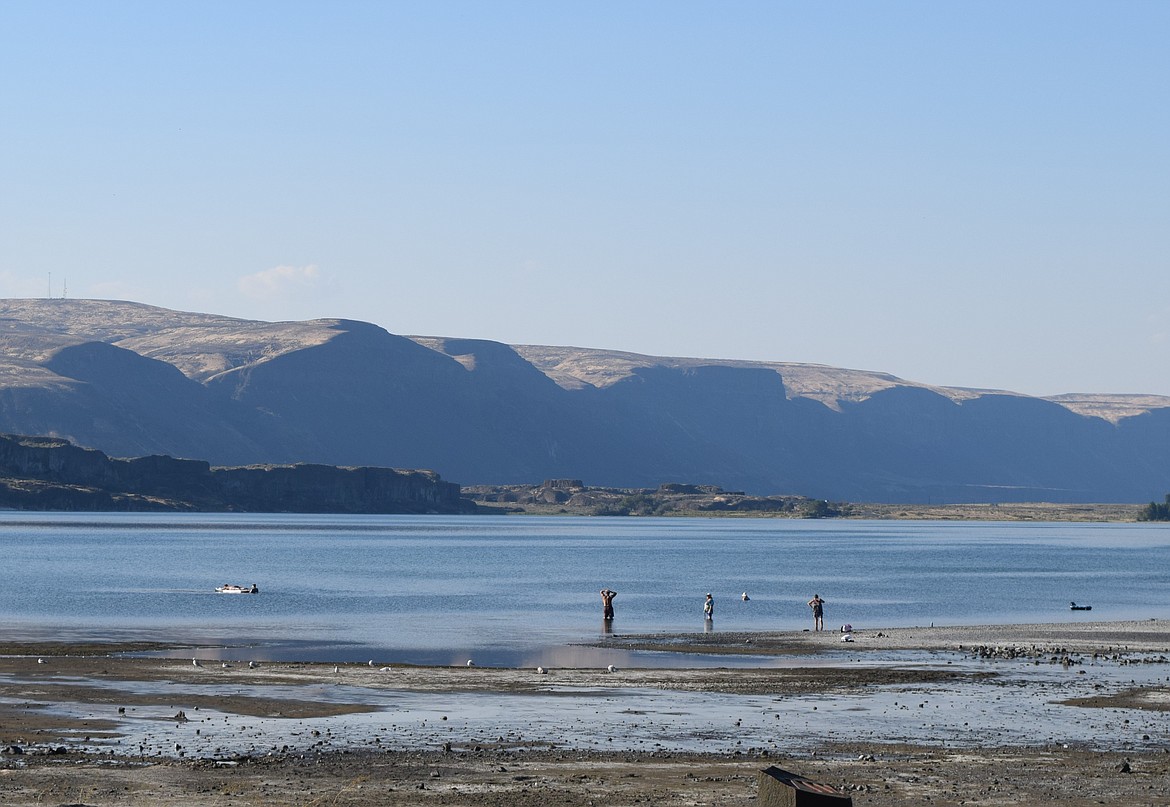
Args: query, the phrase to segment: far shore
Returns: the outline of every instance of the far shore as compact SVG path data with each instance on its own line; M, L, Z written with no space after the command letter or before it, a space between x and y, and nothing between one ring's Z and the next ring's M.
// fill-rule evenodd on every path
M825 517L830 520L975 521L1097 523L1136 523L1147 504L1111 503L1068 504L1040 502L982 503L960 504L919 504L860 502L831 502L836 514ZM620 517L637 518L639 515L601 515L589 508L579 508L564 504L536 503L498 503L478 501L477 505L479 514ZM681 505L676 509L654 513L663 517L736 518L764 519L802 519L807 517L799 511L782 512L687 509Z

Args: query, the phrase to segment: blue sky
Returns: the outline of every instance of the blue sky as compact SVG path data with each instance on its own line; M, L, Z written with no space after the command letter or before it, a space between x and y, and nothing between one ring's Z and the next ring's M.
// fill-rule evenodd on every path
M620 349L650 354L808 362L884 371L917 381L1045 394L1076 392L1170 393L1170 3L1160 2L199 2L6 2L0 18L0 297L103 297L269 321L341 316L374 322L393 332Z

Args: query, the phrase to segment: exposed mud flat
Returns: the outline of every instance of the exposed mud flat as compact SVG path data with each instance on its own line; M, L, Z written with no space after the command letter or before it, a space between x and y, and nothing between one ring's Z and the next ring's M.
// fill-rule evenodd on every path
M721 653L728 667L608 669L543 669L214 661L205 647L198 666L187 658L125 657L121 652L160 650L156 646L8 644L0 652L0 804L336 804L345 805L752 804L759 770L775 764L846 790L857 804L1170 804L1170 664L1165 663L1170 637L1160 622L881 630L861 632L846 646L832 633L622 637L622 642L678 652ZM752 645L754 667L733 666L743 644ZM762 656L774 656L776 666L758 666Z

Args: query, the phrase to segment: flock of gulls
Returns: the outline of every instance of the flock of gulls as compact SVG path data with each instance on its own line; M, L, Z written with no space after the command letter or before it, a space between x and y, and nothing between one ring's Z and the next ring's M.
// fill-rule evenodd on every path
M191 661L194 667L202 667L203 665L201 661L197 657L193 657ZM255 669L257 666L256 662L248 660L247 665L250 669ZM222 661L221 664L222 669L227 669L233 666L226 661Z
M390 666L377 666L374 660L368 660L367 666L371 668L376 668L381 672L389 672L394 669ZM197 656L191 659L192 666L199 668L203 668L203 663ZM537 666L534 671L538 674L547 674L550 670L543 666ZM613 673L618 671L618 667L610 663L605 669L608 673ZM255 669L259 665L254 661L248 661L247 665L249 669ZM465 662L467 667L475 667L476 665L473 659L469 659ZM224 660L221 664L222 669L227 669L233 666ZM340 672L340 665L334 665L333 670L335 674ZM45 663L43 658L38 658L38 663L42 664Z

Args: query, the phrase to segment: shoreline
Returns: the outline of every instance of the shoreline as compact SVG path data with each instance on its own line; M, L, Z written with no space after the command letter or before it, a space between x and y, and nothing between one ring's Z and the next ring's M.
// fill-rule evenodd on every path
M589 644L598 647L610 647L633 650L665 650L700 654L801 655L846 650L861 653L878 650L960 650L974 646L1003 645L1044 648L1059 647L1081 653L1156 652L1170 654L1170 620L1150 618L1142 620L1084 622L900 627L853 630L853 642L843 644L840 630L785 632L740 631L736 632L636 634L614 637Z
M177 646L157 643L0 643L0 800L7 804L82 803L92 805L274 803L347 805L482 804L504 807L549 803L751 804L759 770L773 764L846 789L857 804L886 805L913 803L1085 804L1117 799L1134 804L1170 803L1170 662L1170 620L1141 621L875 629L857 632L849 644L835 632L675 634L615 637L599 644L723 656L745 653L776 657L778 666L540 670L511 668L270 662L255 664L132 655Z
M759 630L675 631L617 634L565 645L571 647L628 649L708 655L723 654L815 654L844 649L861 652L872 650L941 650L999 643L1044 645L1055 643L1084 652L1110 652L1120 649L1170 652L1170 619L1154 618L1119 620L879 627L853 629L854 641L842 648L840 629L763 631ZM5 637L0 630L0 657L27 655L52 656L106 656L191 651L235 650L249 645L181 641L102 639L89 638L69 641ZM285 659L291 663L345 664L353 660L314 657L310 659ZM403 663L398 666L440 669L449 665Z

